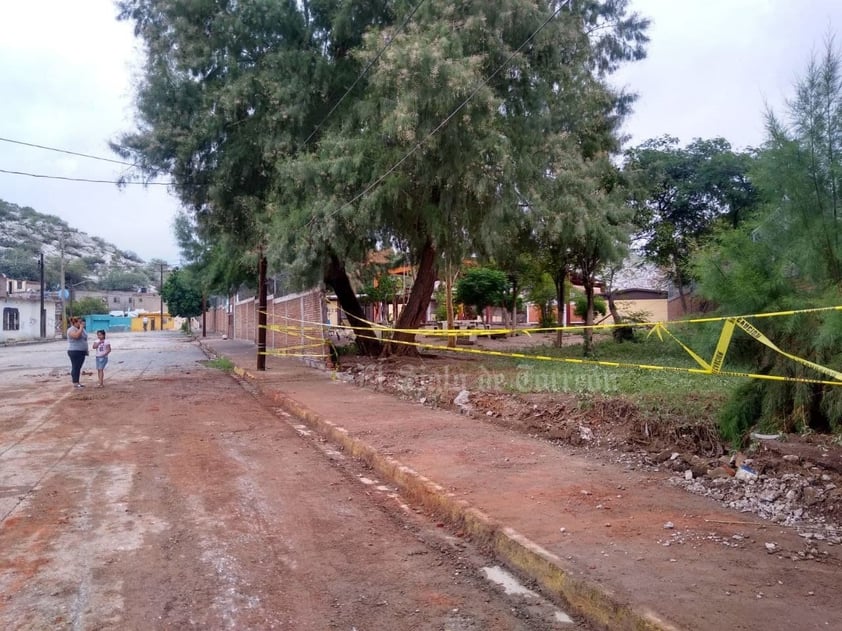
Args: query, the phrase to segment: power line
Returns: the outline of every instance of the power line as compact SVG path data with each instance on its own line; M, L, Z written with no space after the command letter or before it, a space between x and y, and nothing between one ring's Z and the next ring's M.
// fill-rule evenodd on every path
M414 15L426 0L420 0L401 24L395 33L368 64L320 122L315 127L308 137L299 145L299 151L307 144L335 111L353 89L392 44L398 34L402 32ZM136 164L118 160L32 143L1 137L0 141L25 146L112 163L135 168ZM0 169L0 173L24 176L36 178L91 183L99 183L119 185L128 184L143 184L124 180L117 182L109 180L101 180L85 178L74 178ZM150 182L146 184L169 186L174 184L169 182Z
M173 182L135 182L127 180L120 181L83 178L79 178L32 173L12 170L0 169L0 173L38 178L76 182L108 184L121 186L126 185L161 186L172 186Z
M378 186L391 174L416 152L462 110L485 85L505 68L516 55L524 48L559 14L564 7L570 4L571 0L567 0L561 4L541 25L526 38L517 49L513 52L490 74L475 86L471 93L444 119L406 154L370 185L351 199L326 215L325 219L332 217L347 207L353 204ZM311 218L308 224L312 225L315 218Z
M0 137L0 142L5 142L25 146L72 155L100 161L108 162L132 167L136 166L135 164L113 159L62 149L11 139Z

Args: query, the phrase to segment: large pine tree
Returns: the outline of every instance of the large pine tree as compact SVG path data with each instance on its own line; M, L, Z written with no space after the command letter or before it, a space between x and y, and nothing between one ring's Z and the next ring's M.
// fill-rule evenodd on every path
M731 315L838 305L842 273L842 197L842 54L830 41L822 57L813 60L796 86L795 97L790 101L787 122L769 113L767 141L760 154L753 178L762 202L762 209L748 220L741 229L723 231L695 262L704 295L720 304L724 313ZM725 412L723 422L727 434L734 438L757 423L771 430L842 429L842 387L794 381L800 379L833 381L833 378L779 354L772 349L754 344L750 348L760 374L795 379L788 381L755 381L740 388ZM780 347L793 355L838 369L842 368L842 317L836 312L763 319L755 324Z

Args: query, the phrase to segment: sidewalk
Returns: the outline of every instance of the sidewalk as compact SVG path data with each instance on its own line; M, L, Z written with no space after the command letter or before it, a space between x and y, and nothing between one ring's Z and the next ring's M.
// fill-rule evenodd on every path
M809 543L795 532L670 486L662 474L629 470L587 459L562 448L471 417L434 409L332 379L329 374L288 359L267 357L266 371L256 372L256 346L245 341L199 338L204 348L232 360L242 374L282 407L351 454L368 462L381 477L477 542L490 548L503 563L538 582L547 593L561 595L575 612L608 629L771 630L838 629L842 620L842 549L830 547L827 560L796 560Z

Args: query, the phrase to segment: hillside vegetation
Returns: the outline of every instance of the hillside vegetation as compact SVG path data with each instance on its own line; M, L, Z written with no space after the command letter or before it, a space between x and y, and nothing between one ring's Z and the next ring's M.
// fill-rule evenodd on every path
M55 216L41 213L29 207L23 207L0 199L0 272L13 279L37 281L40 277L39 260L42 252L45 260L45 279L48 288L57 288L60 283L60 272L62 255L64 259L66 284L113 290L132 290L155 284L157 262L144 262L136 253L123 250L99 237L89 235L70 226L63 220Z

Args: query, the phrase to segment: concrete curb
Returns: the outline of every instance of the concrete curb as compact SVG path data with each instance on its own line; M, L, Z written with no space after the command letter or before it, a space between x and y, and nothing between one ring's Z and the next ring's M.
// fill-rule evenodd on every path
M382 455L373 447L353 436L343 427L325 419L299 402L280 392L267 392L260 388L261 380L249 371L235 366L234 373L258 386L264 396L268 396L283 410L302 421L324 438L340 446L349 454L364 461L382 477L397 486L404 495L467 534L475 541L489 549L503 563L536 581L547 593L559 595L567 602L574 612L598 627L615 631L679 631L677 627L664 620L654 612L638 608L622 600L609 589L599 584L576 578L565 568L561 559L518 532L494 520L468 502L457 498L439 485L391 457Z

